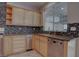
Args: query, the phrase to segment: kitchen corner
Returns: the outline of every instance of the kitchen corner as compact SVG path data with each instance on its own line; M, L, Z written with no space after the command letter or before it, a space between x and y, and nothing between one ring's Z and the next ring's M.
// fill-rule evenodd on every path
M51 2L53 3L47 2L49 3L43 2L30 2L26 3L22 2L11 2L1 3L0 1L0 56L8 56L8 57L13 55L16 56L28 56L35 57L33 56L50 57L75 57L79 56L79 38L79 15L79 7L78 9L79 4L75 2L74 3L68 2L55 2L57 3ZM22 53L23 53L23 55L19 55ZM74 12L75 10L75 14ZM34 54L35 52L35 56ZM33 53L30 53L31 52Z

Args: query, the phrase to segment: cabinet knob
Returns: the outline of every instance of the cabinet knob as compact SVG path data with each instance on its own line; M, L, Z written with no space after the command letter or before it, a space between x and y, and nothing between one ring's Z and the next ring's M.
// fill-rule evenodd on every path
M56 43L56 41L53 41L53 43Z
M59 43L62 44L62 42Z

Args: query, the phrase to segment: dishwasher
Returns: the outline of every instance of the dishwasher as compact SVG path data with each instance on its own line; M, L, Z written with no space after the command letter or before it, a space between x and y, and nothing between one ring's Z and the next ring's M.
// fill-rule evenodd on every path
M26 51L28 51L32 50L32 35L27 35L26 38Z
M55 39L56 38L49 38L48 41L48 56L51 57L63 57L64 55L64 48L63 50L64 46L63 41Z

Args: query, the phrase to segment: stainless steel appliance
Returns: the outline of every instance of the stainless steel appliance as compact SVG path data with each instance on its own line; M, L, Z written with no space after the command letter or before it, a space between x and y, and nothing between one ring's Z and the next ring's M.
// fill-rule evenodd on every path
M48 46L49 44L48 49L48 56L51 57L63 57L64 55L64 51L63 47L64 49L64 45L63 41L62 41L55 39L49 38Z

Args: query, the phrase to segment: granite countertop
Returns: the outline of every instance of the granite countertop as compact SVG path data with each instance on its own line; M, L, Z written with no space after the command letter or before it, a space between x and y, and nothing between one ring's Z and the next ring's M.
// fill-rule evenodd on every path
M55 35L45 34L39 34L37 35L46 36L47 37L56 39L64 41L68 41L72 39L71 37L63 36L59 35Z

